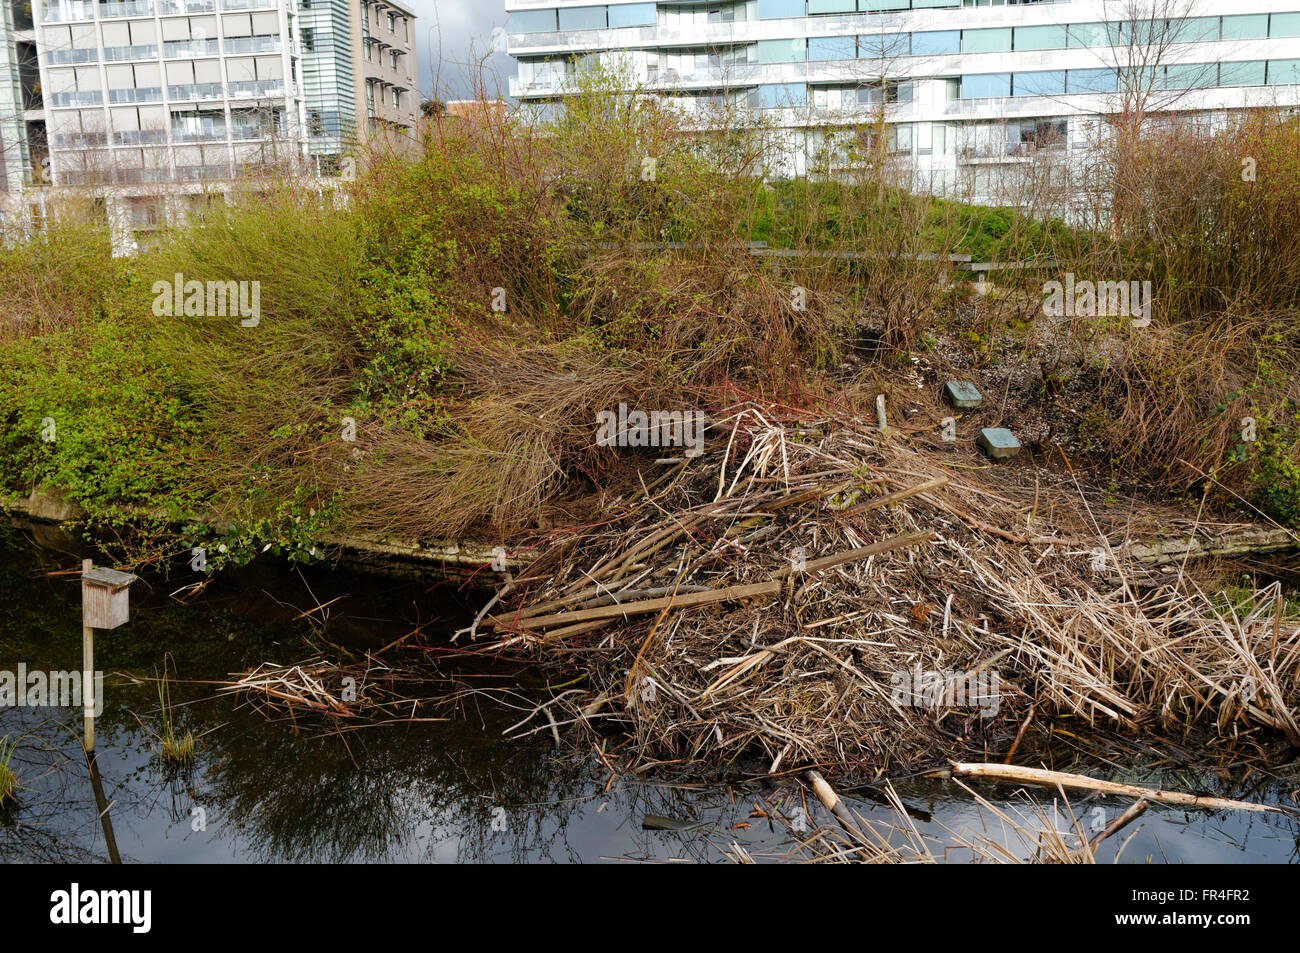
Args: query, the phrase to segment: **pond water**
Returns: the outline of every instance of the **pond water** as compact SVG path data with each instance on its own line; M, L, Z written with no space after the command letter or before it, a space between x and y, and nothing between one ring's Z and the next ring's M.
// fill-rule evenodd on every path
M366 727L340 733L269 719L204 684L271 660L285 662L387 644L418 627L434 643L472 617L473 601L447 584L432 586L328 570L261 563L222 575L186 604L168 595L194 577L147 576L133 587L130 623L96 635L96 664L106 675L105 702L95 726L102 810L81 752L81 710L68 707L0 707L0 732L14 747L11 763L21 787L17 805L0 816L0 862L108 862L103 812L123 862L521 862L726 860L719 848L736 842L760 860L778 858L793 846L785 830L750 814L761 799L799 805L799 788L788 778L772 783L741 776L711 781L617 777L595 756L541 734L508 741L501 732L520 718L518 711L478 701L449 721ZM78 546L48 529L0 526L0 671L77 671L81 662ZM1296 862L1298 822L1287 815L1210 814L1155 807L1098 853L1105 860L1136 829L1121 858L1131 862ZM1300 783L1294 760L1266 770L1245 765L1215 774L1192 766L1144 768L1136 755L1130 764L1112 765L1107 776L1283 804ZM1024 857L1026 850L954 782L913 779L896 785L939 857L955 831L980 830ZM160 710L154 677L167 665L178 680L173 689L177 725L198 736L196 764L182 775L165 769L157 757ZM1128 804L1079 796L1071 799L1076 816L1114 819ZM979 786L990 802L1032 817L1010 786ZM890 808L865 795L848 799L865 817L895 820ZM646 814L690 822L690 830L642 830ZM304 610L328 602L328 620L297 618ZM519 674L478 665L475 675L509 679ZM969 852L957 849L949 859L969 860ZM827 820L816 806L813 822Z

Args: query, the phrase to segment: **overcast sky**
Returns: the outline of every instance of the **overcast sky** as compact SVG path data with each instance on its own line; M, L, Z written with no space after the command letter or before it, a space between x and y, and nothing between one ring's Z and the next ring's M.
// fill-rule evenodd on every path
M436 81L442 99L469 98L474 95L473 77L477 72L477 63L485 58L483 76L488 96L507 93L508 79L514 72L514 61L503 52L493 52L494 29L498 30L498 48L505 49L501 32L507 20L503 0L399 0L411 8L416 15L420 89L427 96L433 96Z

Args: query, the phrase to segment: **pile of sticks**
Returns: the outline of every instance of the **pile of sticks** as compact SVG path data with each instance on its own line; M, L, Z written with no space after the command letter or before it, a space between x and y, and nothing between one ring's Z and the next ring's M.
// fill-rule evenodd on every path
M853 767L912 764L979 751L1017 731L1030 708L1131 728L1151 722L1200 723L1229 733L1242 723L1262 724L1300 740L1295 714L1300 657L1300 627L1285 612L1280 589L1260 591L1246 607L1229 605L1185 573L1142 580L1121 558L1128 527L1081 487L1007 482L1009 470L944 456L860 420L784 416L749 407L715 418L726 439L700 457L676 465L594 525L556 536L531 566L505 584L462 637L491 639L491 650L530 653L566 683L583 679L584 691L567 693L572 721L611 720L630 728L646 761L760 753L773 771L796 762ZM974 684L995 688L983 698L959 691Z

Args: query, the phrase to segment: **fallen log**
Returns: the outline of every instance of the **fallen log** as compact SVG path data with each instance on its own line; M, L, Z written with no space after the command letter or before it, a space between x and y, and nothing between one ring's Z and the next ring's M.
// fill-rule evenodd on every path
M958 777L979 777L1011 782L1096 791L1101 793L1142 798L1152 801L1210 810L1243 810L1257 812L1281 812L1280 808L1263 804L1159 790L1132 784L1106 781L1075 774L1022 766L987 763L953 763L952 774Z

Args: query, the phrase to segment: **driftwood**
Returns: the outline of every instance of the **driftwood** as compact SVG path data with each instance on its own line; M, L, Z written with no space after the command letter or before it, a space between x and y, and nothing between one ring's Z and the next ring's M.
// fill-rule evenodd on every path
M1257 812L1280 812L1279 808L1270 805L1145 788L1138 785L1094 779L1081 775L1022 766L987 763L954 763L952 770L954 776L987 778L995 780L1096 791L1101 793L1142 798L1152 801L1208 810L1243 810Z

